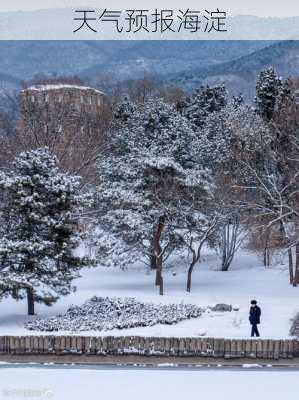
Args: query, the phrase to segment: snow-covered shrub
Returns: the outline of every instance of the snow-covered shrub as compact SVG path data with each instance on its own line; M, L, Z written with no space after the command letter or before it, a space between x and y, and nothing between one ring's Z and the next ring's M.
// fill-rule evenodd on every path
M166 324L171 325L187 319L199 317L204 310L196 305L186 304L168 304L166 305L140 302L133 298L124 298L94 297L80 306L71 306L63 316L52 317L43 319L39 318L26 323L26 328L30 330L43 331L87 331L91 330L102 331L106 331L114 329L120 329L151 326L158 324Z

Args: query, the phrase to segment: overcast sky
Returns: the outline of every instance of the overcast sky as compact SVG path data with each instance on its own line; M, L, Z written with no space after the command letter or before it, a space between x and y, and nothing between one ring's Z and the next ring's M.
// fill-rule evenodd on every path
M95 8L115 10L120 9L152 9L156 8L183 9L189 8L195 10L201 10L205 9L211 10L218 7L223 11L227 11L228 15L235 15L240 14L262 16L278 17L299 16L299 0L227 0L183 0L8 0L2 0L1 3L6 3L0 5L0 11L32 10L46 8L57 8L72 7L76 8L80 7L89 6Z

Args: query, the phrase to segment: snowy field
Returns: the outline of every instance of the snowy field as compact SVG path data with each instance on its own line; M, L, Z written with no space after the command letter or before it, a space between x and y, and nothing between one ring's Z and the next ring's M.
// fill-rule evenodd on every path
M165 296L159 296L154 285L154 273L146 274L145 268L123 271L98 267L83 271L83 277L76 282L78 289L76 293L62 299L51 307L37 305L36 309L39 317L44 317L65 313L68 307L72 304L80 305L94 296L135 297L140 300L161 303L191 303L203 307L212 306L218 303L227 303L239 308L239 311L225 312L224 313L207 311L199 318L185 321L170 326L160 325L119 330L97 332L93 331L78 333L89 335L136 335L159 336L195 336L245 338L249 336L250 330L248 319L249 303L252 298L256 298L262 309L262 322L260 329L263 338L288 338L292 319L299 310L299 288L294 288L289 285L287 268L275 258L275 265L270 268L265 268L261 265L261 261L253 254L241 252L236 258L230 271L226 272L218 272L219 258L212 254L205 254L202 261L194 271L192 293L185 293L186 275L186 269L181 267L164 273L165 287ZM37 334L41 333L29 331L23 327L26 320L26 301L17 302L5 298L0 304L0 335L16 335ZM75 334L75 332L63 332Z
M63 369L14 368L0 369L0 393L1 399L37 398L42 399L65 400L80 400L84 399L95 400L101 399L118 400L141 400L165 399L178 400L186 397L214 400L224 399L235 400L265 400L279 400L283 399L292 400L298 400L297 386L298 378L298 371L280 371L262 370L258 371L246 370L237 371L209 370L189 370L93 370Z

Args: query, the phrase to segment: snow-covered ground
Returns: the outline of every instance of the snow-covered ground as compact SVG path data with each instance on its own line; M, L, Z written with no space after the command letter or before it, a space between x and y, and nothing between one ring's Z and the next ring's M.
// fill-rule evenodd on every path
M220 259L213 254L205 254L202 261L194 271L192 291L189 295L185 290L186 278L186 269L181 266L176 269L164 273L165 285L165 296L159 296L154 285L154 274L146 274L145 269L135 269L124 271L99 267L83 271L83 277L76 282L78 289L76 293L62 299L51 307L40 305L35 306L39 317L65 313L70 304L80 305L95 295L100 296L135 297L140 300L161 303L193 303L203 307L212 306L218 303L227 303L239 308L239 311L227 312L205 312L200 318L184 321L172 326L160 325L102 332L95 332L91 331L78 334L111 335L184 336L229 337L236 338L249 337L250 328L248 320L249 303L252 298L257 299L262 309L262 321L260 329L263 338L288 338L292 319L299 310L299 288L294 288L289 285L287 268L276 259L275 265L270 268L265 268L261 265L261 261L253 254L242 251L236 258L230 271L226 272L217 271ZM36 334L42 333L29 331L24 328L24 323L27 319L26 314L26 301L16 302L10 299L4 299L0 304L0 335L13 334L17 335Z
M0 370L0 399L36 398L43 399L64 400L68 399L75 400L87 399L92 400L100 399L119 400L136 400L142 398L143 400L164 399L178 400L187 397L214 400L224 399L237 400L263 400L279 400L283 399L292 400L298 399L297 387L298 377L298 371L280 371L262 370L258 371L246 370L236 371L192 370L188 371L178 370L90 370L68 369L9 368Z

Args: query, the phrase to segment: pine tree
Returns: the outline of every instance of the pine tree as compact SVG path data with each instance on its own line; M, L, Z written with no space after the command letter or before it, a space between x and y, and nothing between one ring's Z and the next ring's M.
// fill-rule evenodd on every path
M264 120L269 121L273 118L274 114L278 110L280 106L285 100L285 98L291 96L291 93L288 80L283 80L282 78L278 77L273 67L269 67L261 71L257 78L256 91L255 103L257 112Z
M117 121L125 122L129 120L133 115L137 108L136 104L130 100L129 96L124 96L124 98L117 104L116 105L113 111L114 117Z
M56 301L60 295L69 294L73 288L71 284L73 279L79 276L78 272L84 263L84 259L73 254L80 240L78 232L78 214L86 202L86 197L79 193L80 178L73 176L69 176L59 172L56 158L51 155L47 148L36 150L22 153L16 158L11 171L0 173L0 185L2 201L0 208L1 223L0 234L0 288L5 296L11 295L16 298L22 298L27 295L28 305L28 315L34 315L34 301L42 302L49 305Z
M250 113L250 109L245 105L236 103L234 100L219 110L207 115L205 121L201 127L197 129L196 133L198 137L197 143L197 153L201 164L205 167L210 169L215 176L219 172L231 172L232 164L233 164L235 139L235 126L237 121L246 119Z
M178 109L187 119L191 121L195 129L203 126L207 117L211 114L215 112L219 111L226 106L227 102L227 94L226 89L223 85L212 87L208 86L203 86L198 89L189 97L188 97L178 104Z
M98 254L100 262L121 265L131 264L135 261L154 258L156 271L156 283L160 288L160 294L163 294L163 288L162 267L164 262L172 253L184 244L181 237L176 229L178 220L177 213L177 203L184 199L191 188L201 186L204 193L205 172L197 165L194 141L196 137L188 120L184 117L172 106L159 99L149 99L146 103L139 105L137 110L134 114L121 128L114 132L111 138L111 147L106 155L99 161L98 168L99 174L98 178L97 197L98 221L100 228L97 241L98 247Z

